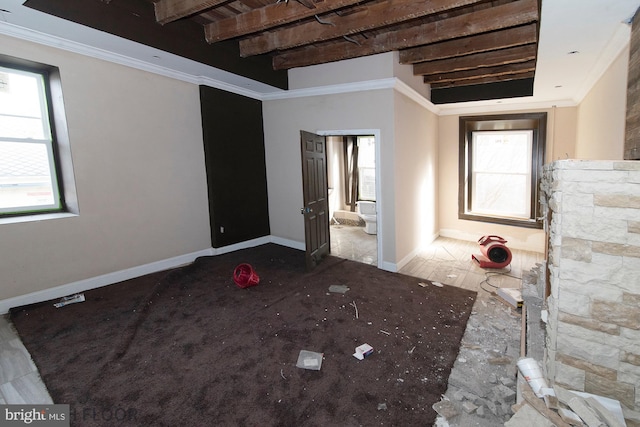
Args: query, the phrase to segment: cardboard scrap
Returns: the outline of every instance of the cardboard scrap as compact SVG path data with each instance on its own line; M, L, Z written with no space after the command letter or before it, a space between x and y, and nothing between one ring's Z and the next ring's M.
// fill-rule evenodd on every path
M552 388L543 387L539 390L542 394L541 399L536 395L527 381L517 381L524 401L523 407L519 409L509 422L505 423L505 426L522 427L534 426L535 419L529 420L525 416L516 418L519 412L523 410L525 406L529 406L539 413L536 418L542 417L553 423L551 424L560 427L584 426L591 427L626 427L622 406L619 401L605 397L566 389L555 384Z
M555 424L546 418L535 409L528 404L524 404L514 415L510 420L504 423L504 427L555 427Z
M542 415L550 421L557 427L571 427L571 425L563 420L559 414L556 411L548 409L545 404L541 399L537 397L530 385L525 381L520 383L522 395L526 402L530 405Z
M581 397L577 396L569 400L569 406L583 421L588 427L607 427L605 423L600 419L596 412L589 407Z
M576 396L576 394L572 391L570 391L560 386L554 384L553 388L555 395L560 403L561 403L568 406L569 402L572 398Z
M374 349L370 345L365 343L355 348L355 353L352 355L355 357L359 360L363 360L364 359L371 354L372 354Z
M560 403L570 407L570 401L576 397L582 398L586 406L593 411L600 421L611 427L626 427L624 416L620 402L614 399L583 392L574 391L565 389L557 385L553 385L553 389Z
M558 399L555 394L553 388L541 388L540 391L543 397L543 399L547 407L548 408L557 410L559 407L559 403Z
M517 288L498 288L496 292L499 299L506 303L514 308L521 308L523 304L523 300L521 290Z
M592 398L601 404L614 418L618 420L618 423L625 427L626 425L622 408L620 401L602 396L597 395L583 392L573 391L573 393L585 399L588 404L590 398ZM599 412L590 404L588 405L597 412Z
M347 292L347 291L351 289L345 285L331 285L329 288L329 292L337 293L341 293L343 294Z
M577 414L570 410L565 408L559 408L558 411L559 414L563 420L573 426L582 426L583 424L581 419Z
M69 296L68 296L61 298L59 302L54 304L55 308L60 308L70 304L78 303L83 302L85 301L85 297L83 293L79 293Z
M593 397L587 397L585 400L588 405L597 412L600 417L606 422L609 427L626 427L626 423L623 417L621 422L615 413L606 408L597 398Z
M305 350L300 350L300 351L296 365L299 368L310 370L320 370L321 368L323 357L323 353L314 352Z
M579 426L596 427L627 427L620 402L609 398L576 391L568 390L555 384L552 388L541 388L542 398L538 397L527 382L518 381L525 404L529 405L543 417L552 422L554 426L563 427ZM526 424L509 424L513 426L529 426L528 420Z

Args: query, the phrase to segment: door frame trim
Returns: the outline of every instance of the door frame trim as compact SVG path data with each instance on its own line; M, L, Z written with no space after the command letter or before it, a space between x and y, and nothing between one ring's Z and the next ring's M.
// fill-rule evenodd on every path
M315 133L322 136L354 136L373 135L375 139L375 150L376 172L375 176L376 182L376 198L377 232L376 236L377 246L377 267L386 270L382 255L383 253L383 235L384 223L383 218L384 216L382 200L381 181L382 160L381 155L381 129L342 129L340 130L314 130Z

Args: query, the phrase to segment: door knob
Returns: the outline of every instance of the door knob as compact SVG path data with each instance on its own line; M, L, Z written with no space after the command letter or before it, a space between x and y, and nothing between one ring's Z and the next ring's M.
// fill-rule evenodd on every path
M313 212L313 210L312 209L308 207L303 207L305 208L301 208L300 213L303 214Z

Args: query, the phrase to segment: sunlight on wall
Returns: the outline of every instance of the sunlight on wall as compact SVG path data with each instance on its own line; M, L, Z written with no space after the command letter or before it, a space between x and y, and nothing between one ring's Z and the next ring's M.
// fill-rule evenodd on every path
M433 185L437 178L432 164L430 162L425 168L424 175L418 188L416 198L418 205L419 212L428 212L433 209L436 203L436 186ZM431 215L420 215L419 232L419 241L420 249L432 243L435 237L432 230L436 230L435 216Z

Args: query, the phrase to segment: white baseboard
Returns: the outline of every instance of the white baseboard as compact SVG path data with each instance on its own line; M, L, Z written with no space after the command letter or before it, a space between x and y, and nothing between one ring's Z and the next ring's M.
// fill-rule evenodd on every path
M420 249L416 248L411 252L401 259L396 265L396 272L399 271L406 265L417 255L420 253Z
M6 299L0 301L0 314L7 314L11 308L55 299L81 292L101 287L159 271L165 270L188 264L192 262L197 258L201 256L209 256L213 255L212 249L206 249L200 251L142 265L70 283L43 290L30 293Z
M296 249L305 250L305 244L303 243L271 236L263 237L219 248L211 248L122 270L42 290L6 299L0 301L0 314L6 314L12 308L56 299L77 293L87 291L156 272L170 269L191 263L197 258L203 256L213 256L235 251L268 243L273 243Z
M382 262L379 267L384 270L392 272L398 272L412 260L416 256L421 252L423 248L417 248L412 251L404 257L397 263ZM429 241L423 246L426 246L436 240L439 235L437 232L428 238Z
M212 249L212 255L219 255L239 250L266 244L271 242L271 236L265 236L258 238L230 245Z
M286 239L274 236L270 236L270 242L276 244L304 251L306 250L306 246L305 242L300 242L288 239Z
M524 240L515 238L506 233L499 232L495 233L502 237L508 242L507 246L512 249L544 253L544 249L545 245L544 240L545 235L543 231L539 230L528 237ZM440 236L453 239L472 242L476 242L484 235L477 233L470 233L449 229L440 229Z
M398 272L398 266L397 264L383 261L384 262L379 263L378 266L380 269L391 272Z

